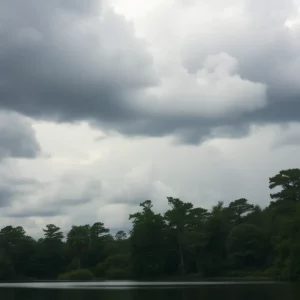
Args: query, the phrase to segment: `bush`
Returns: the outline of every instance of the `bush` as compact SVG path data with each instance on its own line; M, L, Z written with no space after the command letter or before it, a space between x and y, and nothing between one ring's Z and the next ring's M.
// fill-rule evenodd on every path
M116 254L118 255L114 255L107 257L105 261L101 263L98 263L96 267L92 269L91 270L97 278L121 279L126 279L130 278L131 275L130 270L130 263L128 255L120 254Z
M14 268L10 260L6 257L5 253L1 248L0 251L0 280L9 280L14 279L16 275L15 272Z
M108 279L117 279L119 280L126 279L130 278L130 273L128 269L115 268L111 268L106 271L106 275Z
M86 281L95 279L95 278L94 274L90 271L86 269L78 269L80 270L76 270L66 273L60 274L58 277L59 280L82 280Z
M102 263L98 263L96 267L92 269L93 272L96 277L99 278L105 277L107 268L106 264Z
M113 255L106 258L105 262L104 262L107 267L110 268L118 268L123 269L129 266L129 256L125 254L116 254L118 255Z

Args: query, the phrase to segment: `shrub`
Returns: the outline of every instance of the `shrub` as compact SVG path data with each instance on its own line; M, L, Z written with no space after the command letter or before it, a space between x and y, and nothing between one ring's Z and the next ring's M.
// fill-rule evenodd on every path
M120 254L116 254L118 255L114 255L107 257L105 261L101 263L98 263L96 267L92 269L92 271L97 278L121 279L126 279L130 278L130 263L128 255Z
M118 268L123 269L129 266L129 259L128 255L124 254L116 254L118 255L113 255L106 258L105 262L104 262L107 267L110 268Z
M107 267L105 263L98 263L96 267L92 269L92 270L94 274L97 278L105 277L106 273Z
M6 257L5 253L1 248L0 250L0 280L10 280L15 278L15 271L13 266L10 260Z
M70 272L61 274L58 277L59 280L82 280L86 281L95 279L95 278L94 274L90 271L86 269L80 269L78 270L74 270Z
M120 279L118 280L126 279L130 278L130 273L128 269L127 268L125 269L118 268L114 267L116 268L111 268L106 271L106 275L108 279Z

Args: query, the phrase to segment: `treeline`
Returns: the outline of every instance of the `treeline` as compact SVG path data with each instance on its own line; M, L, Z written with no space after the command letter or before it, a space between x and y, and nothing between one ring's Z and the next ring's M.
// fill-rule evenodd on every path
M155 212L151 201L147 200L141 203L139 212L128 216L132 223L132 230L127 234L122 230L113 236L101 221L92 225L73 226L65 237L59 227L49 223L43 230L45 236L37 241L28 236L22 227L5 226L0 232L0 280L29 279L90 279L94 278L117 279L137 278L149 279L170 278L180 276L200 278L247 276L271 277L280 280L300 280L300 169L288 169L269 179L269 189L277 191L271 194L272 202L265 208L250 203L244 198L233 201L226 206L220 202L209 210L194 205L176 198L168 197L169 209L163 214Z

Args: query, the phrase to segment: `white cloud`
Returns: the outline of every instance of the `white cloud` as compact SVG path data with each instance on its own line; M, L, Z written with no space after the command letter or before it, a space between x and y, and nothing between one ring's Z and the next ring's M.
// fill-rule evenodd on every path
M281 126L280 130L277 135L272 144L274 148L274 149L278 149L288 147L298 147L300 144L300 124L298 123L290 123L288 124L283 125L285 126Z
M269 202L268 179L282 169L298 166L300 162L298 155L299 146L283 148L279 150L272 150L272 144L281 130L279 126L254 127L250 136L236 140L228 139L213 139L200 146L174 146L169 138L147 138L130 140L121 136L108 137L100 141L95 140L96 130L80 125L35 124L38 136L42 135L46 138L40 140L43 151L50 152L51 157L44 158L44 163L22 160L18 162L18 168L29 176L37 179L41 176L44 185L29 190L17 200L11 208L2 208L1 225L12 223L24 225L33 235L43 234L38 229L53 221L66 231L72 224L83 224L101 221L114 230L124 227L129 228L128 214L139 210L138 204L147 199L153 200L155 207L158 211L164 211L167 207L166 196L179 197L186 201L208 208L220 200L227 202L244 196L252 202L265 205ZM55 162L56 154L63 160L71 156L63 141L68 136L68 149L76 148L74 158L67 168ZM28 213L27 218L11 218L9 214ZM100 156L96 161L92 156L87 163L91 149ZM57 169L47 178L42 175L53 168ZM55 132L55 148L53 148L54 143L47 141L47 136L53 137ZM36 170L32 173L30 166L36 162ZM76 137L85 139L85 143L78 143ZM81 158L86 160L85 164L81 164ZM11 171L18 171L15 167ZM61 134L55 128L60 129Z
M261 108L266 105L266 86L262 84L249 81L240 77L238 73L238 61L234 58L225 53L221 53L214 55L209 55L203 63L204 67L195 74L190 73L184 68L175 64L170 67L172 71L170 75L162 78L162 84L158 87L148 89L148 97L142 98L140 105L149 112L164 115L171 115L207 117L224 117L234 114L238 114L255 110Z

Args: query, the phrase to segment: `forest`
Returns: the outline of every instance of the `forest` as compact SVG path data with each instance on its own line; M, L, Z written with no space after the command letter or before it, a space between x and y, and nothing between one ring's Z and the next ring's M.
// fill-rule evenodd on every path
M168 210L163 213L156 212L150 199L142 202L137 212L128 216L132 223L131 232L120 231L112 235L102 222L72 226L65 236L60 228L53 224L49 224L42 229L44 237L36 240L26 234L25 230L20 226L15 227L8 225L0 230L0 280L48 280L52 279L69 280L110 279L146 279L153 280L179 278L193 279L241 277L252 277L291 281L300 280L300 169L286 169L269 179L270 203L265 207L252 204L245 198L234 200L227 205L220 201L210 209L195 207L192 203L171 197L167 197Z

